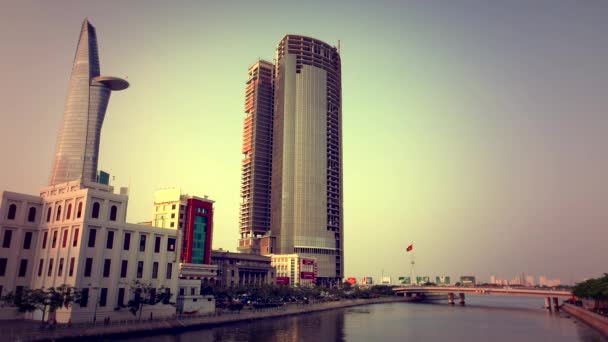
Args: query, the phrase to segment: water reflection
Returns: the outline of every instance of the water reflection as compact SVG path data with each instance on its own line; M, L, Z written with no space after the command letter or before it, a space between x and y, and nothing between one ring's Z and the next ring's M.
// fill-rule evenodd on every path
M290 342L301 341L321 342L362 341L402 341L406 340L441 341L449 340L459 341L605 341L596 332L561 313L553 313L543 310L541 305L533 299L470 297L466 306L450 306L444 303L419 304L399 303L370 305L303 315L233 324L209 329L185 332L175 335L160 335L143 338L130 339L129 341L154 342L247 341Z

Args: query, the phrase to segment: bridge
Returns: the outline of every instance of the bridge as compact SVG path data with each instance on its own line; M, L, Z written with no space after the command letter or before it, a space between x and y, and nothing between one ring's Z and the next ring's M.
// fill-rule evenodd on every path
M495 287L455 286L405 286L392 289L397 295L409 297L420 297L424 298L424 295L433 293L440 294L447 294L448 304L454 304L455 293L459 294L459 304L465 305L465 294L489 295L508 296L545 297L545 307L550 310L551 308L551 299L553 299L553 303L555 310L559 310L559 305L558 298L573 298L573 294L569 291L540 289L532 288L499 288Z

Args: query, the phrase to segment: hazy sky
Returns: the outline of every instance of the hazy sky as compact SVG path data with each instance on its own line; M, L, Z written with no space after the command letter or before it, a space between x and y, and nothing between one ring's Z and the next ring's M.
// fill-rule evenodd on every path
M97 29L102 75L127 76L132 87L111 97L102 133L100 167L116 176L115 186L131 185L129 222L150 220L154 190L175 186L190 194L206 194L215 200L214 247L235 250L238 237L239 188L244 91L248 66L259 58L274 59L276 44L287 33L309 35L336 45L341 40L343 105L345 275L351 276L409 275L409 257L404 248L413 241L418 275L473 274L486 280L490 274L509 279L519 272L575 280L608 272L608 2L603 0L489 1L308 1L4 1L0 1L0 146L1 152L0 189L32 193L47 184L80 26L86 15Z

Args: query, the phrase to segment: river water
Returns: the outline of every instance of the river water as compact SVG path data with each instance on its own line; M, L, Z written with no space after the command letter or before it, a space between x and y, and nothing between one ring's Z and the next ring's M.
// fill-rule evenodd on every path
M587 326L574 320L564 313L551 313L543 310L543 298L530 298L479 296L467 296L467 306L449 306L446 302L426 303L392 303L361 306L283 318L233 324L202 330L129 339L129 341L154 342L247 341L289 342L302 341L320 342L329 341L476 341L608 341Z

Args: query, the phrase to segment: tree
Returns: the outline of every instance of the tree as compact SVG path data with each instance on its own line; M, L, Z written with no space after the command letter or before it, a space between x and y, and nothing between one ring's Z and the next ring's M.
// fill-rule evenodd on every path
M600 300L608 300L608 273L605 273L603 277L592 279L587 280L581 283L575 285L572 290L573 294L577 297L582 298Z
M129 310L134 316L137 315L140 320L145 305L155 305L158 303L175 305L169 301L173 295L162 286L159 288L155 288L150 284L137 280L135 280L129 284L131 291L134 295L133 299L129 300L127 306Z
M11 292L7 295L2 297L2 301L12 306L16 307L18 311L23 313L38 310L42 311L42 321L44 321L47 310L49 314L57 312L55 311L62 307L68 308L74 303L80 301L80 291L70 286L64 284L60 286L47 289L33 289L25 288L19 292Z

